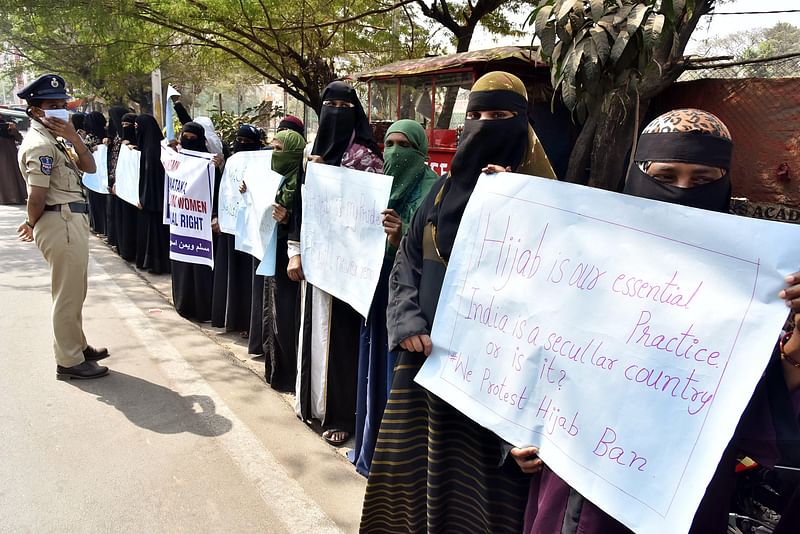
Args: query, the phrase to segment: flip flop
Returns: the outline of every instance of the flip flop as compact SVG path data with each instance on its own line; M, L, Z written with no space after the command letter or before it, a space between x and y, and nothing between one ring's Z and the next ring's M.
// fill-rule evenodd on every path
M339 446L345 443L349 439L350 435L348 432L341 430L334 429L330 429L323 432L322 437L330 444L334 446ZM338 435L338 439L336 439Z

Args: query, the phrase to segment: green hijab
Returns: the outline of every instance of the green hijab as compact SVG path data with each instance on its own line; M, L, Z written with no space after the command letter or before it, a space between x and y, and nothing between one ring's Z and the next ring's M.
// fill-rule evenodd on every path
M398 211L398 205L403 204L406 198L424 176L426 169L432 171L426 163L428 152L428 141L424 130L418 122L410 119L405 119L394 122L385 133L384 144L391 133L401 133L410 141L411 147L392 146L384 148L384 174L394 176L388 208Z
M294 192L296 188L298 174L302 164L306 142L302 135L292 130L284 130L276 133L275 138L281 141L283 145L283 150L274 150L272 156L272 169L286 178L276 198L277 202L287 209L291 209Z
M426 163L428 155L428 141L425 131L418 122L408 119L403 119L392 124L388 129L384 139L384 144L391 133L402 133L409 141L412 147L403 147L396 145L384 148L384 174L394 177L388 208L396 210L402 221L404 235L414 213L433 185L440 178ZM392 256L394 252L390 246L387 250L387 255Z

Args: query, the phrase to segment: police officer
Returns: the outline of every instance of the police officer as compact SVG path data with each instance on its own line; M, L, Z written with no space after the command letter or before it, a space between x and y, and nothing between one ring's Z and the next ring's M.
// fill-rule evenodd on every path
M57 365L57 379L85 379L101 377L108 373L108 368L95 363L109 355L107 349L95 349L87 344L82 327L82 309L87 289L88 251L88 206L81 185L81 172L95 172L96 166L90 150L85 146L69 121L66 103L70 97L66 92L64 79L57 75L49 74L39 77L16 95L27 101L31 127L19 148L19 164L30 190L27 205L27 220L17 228L20 241L34 241L49 265L51 273L52 316L54 335L54 349ZM71 144L77 157L77 162L70 157L67 143Z

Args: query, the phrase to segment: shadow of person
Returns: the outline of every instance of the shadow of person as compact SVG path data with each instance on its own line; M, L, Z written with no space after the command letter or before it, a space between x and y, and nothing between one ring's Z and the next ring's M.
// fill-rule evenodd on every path
M213 399L205 395L193 395L183 396L167 388L140 378L116 371L111 371L108 376L99 379L85 380L72 380L68 383L82 390L97 396L97 400L116 408L130 421L139 427L162 434L175 434L187 432L201 436L212 437L219 436L231 430L233 422L215 412L216 407Z

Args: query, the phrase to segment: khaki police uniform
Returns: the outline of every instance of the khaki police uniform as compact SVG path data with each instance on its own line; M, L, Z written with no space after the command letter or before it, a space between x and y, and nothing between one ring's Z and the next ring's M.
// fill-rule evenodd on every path
M31 126L19 149L19 163L21 171L29 185L47 188L45 199L46 209L33 228L34 241L49 265L51 273L52 315L54 338L54 350L57 364L63 367L70 367L81 364L84 360L83 352L87 345L82 326L82 309L87 291L89 225L86 202L81 185L81 173L67 155L66 147L60 142L39 122L31 120Z

